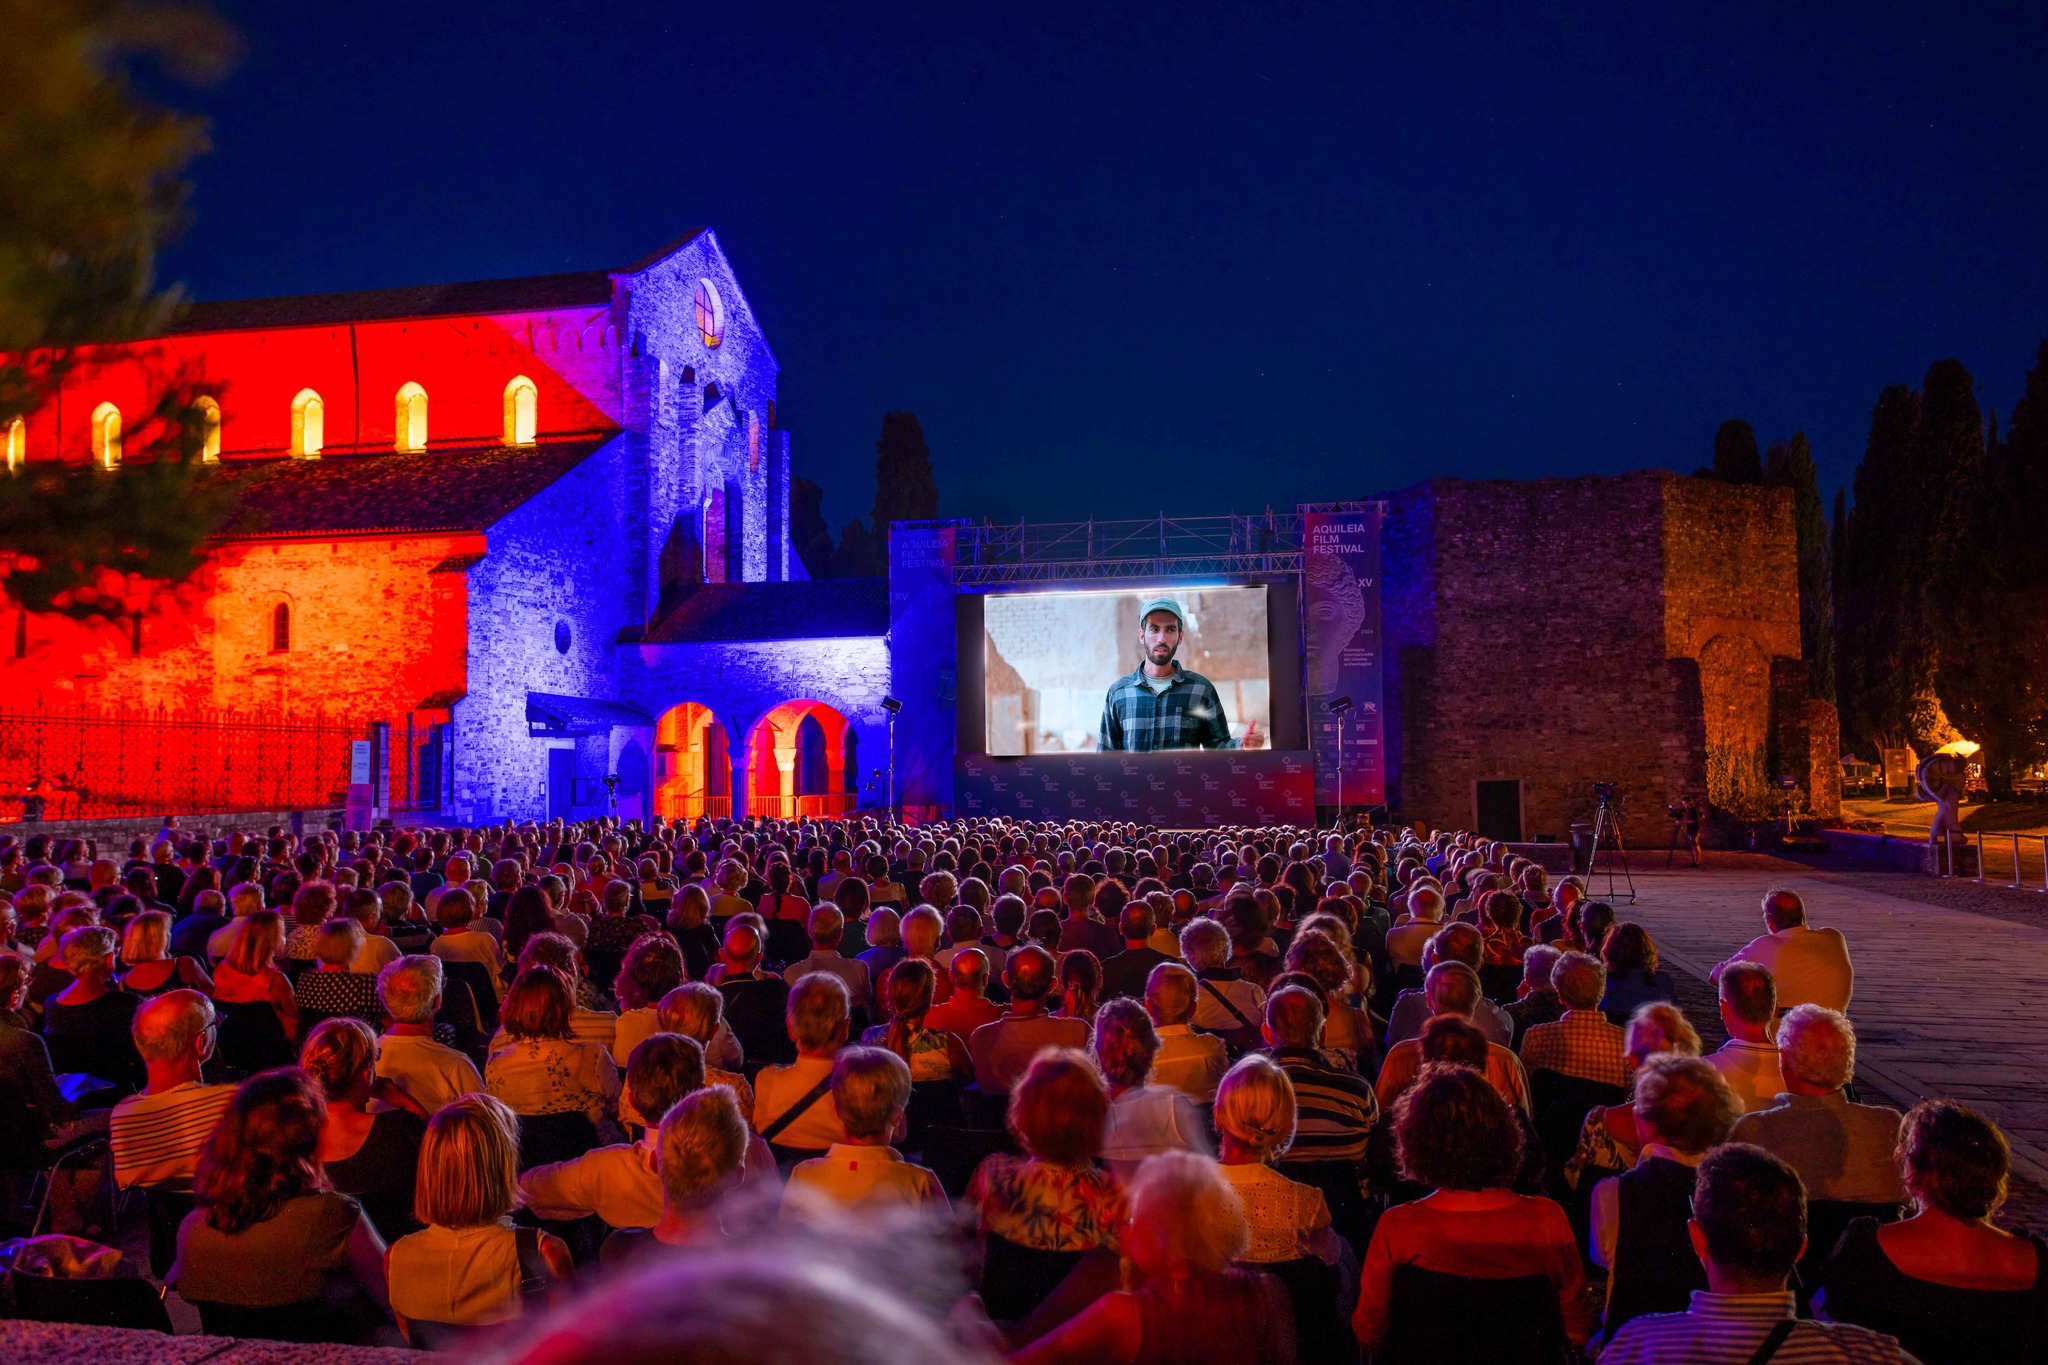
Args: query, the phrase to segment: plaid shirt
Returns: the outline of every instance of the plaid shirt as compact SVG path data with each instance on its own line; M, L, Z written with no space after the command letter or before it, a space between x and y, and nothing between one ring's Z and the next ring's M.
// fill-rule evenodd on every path
M1625 1061L1626 1031L1610 1023L1599 1010L1567 1009L1556 1022L1534 1025L1525 1032L1521 1045L1521 1058L1527 1071L1549 1070L1580 1079L1623 1087L1629 1082Z
M1118 680L1108 689L1101 725L1099 750L1145 752L1181 749L1235 749L1221 700L1212 682L1178 665L1166 691L1156 693L1147 685L1142 666Z

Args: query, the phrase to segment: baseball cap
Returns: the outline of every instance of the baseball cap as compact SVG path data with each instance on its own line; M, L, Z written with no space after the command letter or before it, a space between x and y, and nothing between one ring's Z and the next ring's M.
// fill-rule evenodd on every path
M1169 597L1158 597L1146 602L1140 612L1140 624L1154 611L1165 611L1172 614L1185 630L1185 617L1179 602Z

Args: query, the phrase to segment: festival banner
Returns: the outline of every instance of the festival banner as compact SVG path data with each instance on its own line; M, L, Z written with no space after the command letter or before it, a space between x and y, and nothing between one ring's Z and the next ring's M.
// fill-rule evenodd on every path
M1339 805L1339 717L1328 709L1333 699L1349 698L1351 708L1341 716L1341 803L1349 809L1385 803L1382 691L1380 540L1382 505L1372 502L1347 509L1307 511L1304 516L1304 572L1305 698L1308 710L1310 748L1316 760L1316 800L1319 805Z
M889 569L891 690L904 707L895 720L896 787L898 804L913 816L951 807L956 737L957 648L952 570L956 557L957 528L953 523L892 523L889 533Z

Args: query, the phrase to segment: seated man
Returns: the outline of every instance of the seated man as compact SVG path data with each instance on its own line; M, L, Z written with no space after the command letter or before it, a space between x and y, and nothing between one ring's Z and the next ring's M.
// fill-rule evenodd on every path
M791 986L778 976L760 970L764 951L761 933L750 924L737 922L728 928L720 954L725 971L716 984L724 1000L724 1017L746 1057L758 1062L788 1062L794 1058L784 1021Z
M1323 1191L1334 1229L1356 1247L1368 1245L1370 1217L1363 1190L1368 1144L1380 1111L1371 1085L1352 1069L1332 1064L1318 1048L1327 1008L1319 991L1287 985L1267 997L1262 1030L1268 1054L1287 1076L1296 1094L1296 1120L1293 1144L1272 1163L1277 1173Z
M1852 1103L1842 1091L1854 1075L1856 1036L1846 1016L1810 1003L1791 1010L1779 1023L1778 1044L1786 1091L1776 1105L1743 1116L1734 1127L1730 1140L1755 1144L1790 1164L1803 1180L1808 1199L1861 1203L1897 1203L1905 1194L1895 1154L1902 1115L1892 1108Z
M131 1032L148 1074L144 1090L117 1103L109 1117L116 1183L122 1188L193 1179L199 1152L236 1094L236 1086L202 1084L201 1067L212 1055L216 1037L214 1004L195 990L174 990L147 1001L135 1014Z
M812 945L811 954L785 967L782 974L785 981L792 986L803 976L815 971L829 972L844 981L852 1002L866 1010L875 999L866 963L842 955L838 950L845 931L844 915L835 905L825 904L811 910L808 922L808 935Z
M946 1001L931 1008L925 1018L925 1027L955 1035L966 1048L976 1029L1001 1017L1002 1008L987 999L990 965L986 950L979 946L963 946L954 956L948 970L954 991Z
M907 1207L930 1211L942 1220L949 1211L948 1200L932 1170L904 1161L892 1145L912 1093L909 1066L895 1053L882 1048L856 1046L841 1051L832 1070L832 1096L846 1135L823 1156L803 1161L793 1169L784 1193L783 1208L801 1215L831 1206L862 1210Z
M694 1039L658 1032L636 1045L627 1063L624 1092L649 1126L640 1142L605 1146L564 1162L530 1168L519 1179L525 1206L542 1219L567 1220L594 1214L611 1227L651 1227L660 1221L663 1211L662 1185L658 1169L658 1124L679 1099L704 1087L705 1072L702 1048Z
M1145 1006L1155 1025L1159 1046L1154 1065L1153 1083L1186 1093L1196 1103L1212 1104L1218 1084L1230 1065L1223 1039L1194 1032L1191 1026L1198 986L1194 974L1180 963L1166 962L1154 967L1146 984Z
M1625 1030L1612 1024L1598 1007L1606 990L1606 970L1599 960L1586 953L1569 952L1560 957L1552 974L1552 985L1565 1009L1558 1021L1532 1026L1525 1034L1520 1051L1522 1065L1529 1071L1545 1070L1584 1080L1625 1088L1628 1082Z
M1197 984L1196 1006L1190 1022L1194 1028L1210 1033L1228 1036L1240 1030L1256 1030L1263 1017L1266 994L1261 986L1244 978L1243 969L1229 965L1231 946L1228 931L1214 919L1202 917L1190 921L1181 931L1180 946L1184 962L1194 973Z
M1707 1059L1730 1085L1747 1113L1774 1106L1786 1088L1778 1047L1769 1034L1776 1014L1776 986L1768 969L1754 962L1734 961L1722 966L1718 980L1719 1009L1729 1040Z
M1844 937L1838 929L1808 927L1802 897L1787 889L1773 889L1763 897L1762 912L1767 932L1747 944L1727 961L1753 961L1770 972L1775 983L1778 1008L1782 1011L1812 1003L1837 1012L1847 1011L1853 990L1854 973ZM1729 964L1725 962L1715 969L1715 978Z
M1119 911L1119 930L1123 939L1123 949L1103 962L1100 999L1104 1002L1120 998L1138 998L1143 995L1152 969L1161 963L1174 960L1171 955L1149 946L1156 925L1153 907L1143 898L1132 898Z
M1000 1018L975 1030L969 1041L978 1087L988 1095L1007 1095L1042 1047L1086 1049L1090 1025L1084 1020L1052 1017L1046 1004L1058 977L1052 954L1034 944L1010 954L1003 973L1011 994L1011 1005Z
M1749 1362L1765 1360L1878 1363L1908 1361L1895 1339L1855 1326L1795 1318L1795 1297L1786 1286L1806 1242L1805 1202L1799 1175L1783 1162L1753 1146L1736 1142L1715 1149L1698 1164L1687 1238L1706 1272L1707 1291L1693 1291L1688 1311L1640 1316L1621 1328L1599 1357L1602 1365L1663 1365L1674 1361Z
M1599 1182L1593 1190L1590 1217L1590 1259L1609 1270L1603 1338L1611 1338L1625 1323L1642 1314L1683 1311L1691 1291L1708 1287L1686 1234L1695 1185L1695 1168L1710 1150L1723 1142L1741 1110L1735 1095L1713 1067L1697 1058L1667 1053L1652 1055L1636 1073L1633 1106L1640 1146L1634 1168Z
M1421 966L1424 947L1441 926L1445 903L1440 892L1430 885L1419 885L1410 889L1406 896L1407 916L1386 933L1388 959L1396 966Z
M442 959L423 954L398 958L378 974L378 992L391 1022L377 1049L377 1075L392 1080L429 1114L463 1094L483 1092L483 1080L473 1061L462 1052L437 1042L433 1037L434 1019L441 1006L444 979Z
M1551 983L1551 975L1562 952L1550 944L1532 944L1523 957L1523 977L1516 1002L1505 1007L1514 1028L1514 1040L1517 1047L1529 1028L1537 1024L1553 1022L1562 1015L1563 1005Z
M1463 963L1477 972L1483 962L1484 942L1479 930L1470 924L1456 923L1440 927L1426 943L1421 962L1425 975L1438 964L1449 962ZM1400 993L1390 1015L1385 1041L1388 1046L1417 1036L1430 1013L1423 992L1411 988ZM1514 1038L1514 1022L1503 1008L1482 995L1472 1014L1472 1020L1493 1043L1506 1047Z
M850 1002L844 982L834 974L818 972L803 977L788 991L785 1027L796 1054L790 1064L766 1067L755 1078L754 1128L778 1153L778 1163L787 1161L789 1152L820 1153L846 1137L832 1094L833 1064L849 1028Z
M1474 1005L1481 1000L1479 979L1476 970L1460 961L1437 964L1426 979L1424 993L1430 1007L1429 1017L1448 1013L1473 1021ZM1395 1099L1417 1076L1425 1059L1419 1038L1408 1038L1389 1049L1376 1082L1376 1099L1381 1110L1390 1110ZM1532 1108L1527 1076L1515 1053L1489 1039L1486 1076L1503 1098L1527 1114Z

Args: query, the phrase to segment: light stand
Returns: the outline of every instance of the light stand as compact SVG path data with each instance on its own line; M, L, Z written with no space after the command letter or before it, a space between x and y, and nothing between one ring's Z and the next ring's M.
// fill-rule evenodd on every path
M887 715L889 759L888 764L888 795L891 821L900 821L900 811L898 805L896 752L896 722L903 705L900 700L885 695L881 704Z
M1336 828L1340 833L1343 829L1345 800L1344 789L1344 739L1346 715L1353 705L1352 699L1347 695L1334 698L1324 704L1325 712L1336 716L1337 732L1336 765L1337 795Z

